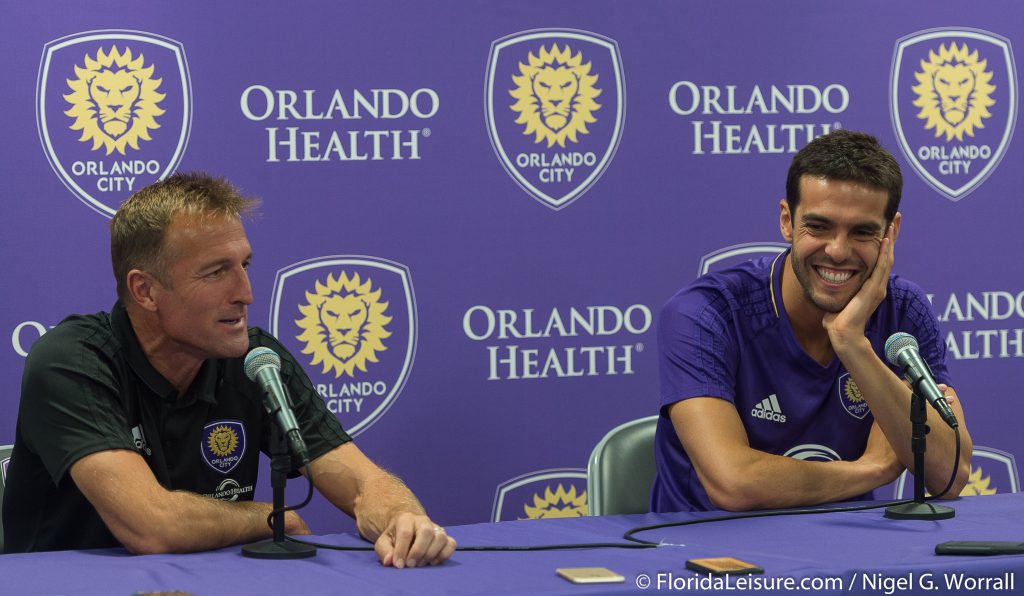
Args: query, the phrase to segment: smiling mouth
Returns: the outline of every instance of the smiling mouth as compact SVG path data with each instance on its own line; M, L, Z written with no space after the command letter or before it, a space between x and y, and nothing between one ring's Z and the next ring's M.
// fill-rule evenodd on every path
M830 284L842 284L848 281L853 276L854 272L849 270L839 270L818 266L813 267L821 279Z

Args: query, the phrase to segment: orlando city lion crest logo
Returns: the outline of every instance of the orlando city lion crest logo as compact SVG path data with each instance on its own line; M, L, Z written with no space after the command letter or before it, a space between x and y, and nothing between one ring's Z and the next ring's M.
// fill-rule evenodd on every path
M1002 493L1017 493L1020 489L1020 482L1018 468L1013 454L994 448L975 445L972 453L970 473L968 481L959 496L981 496ZM913 482L905 470L894 484L893 496L897 499L902 499L913 494Z
M958 201L980 186L995 169L1007 150L1017 117L1018 92L1015 66L1009 40L993 33L971 29L934 29L906 36L897 42L892 65L890 105L894 128L902 150L909 163L928 185L951 200Z
M165 37L138 31L106 30L81 33L54 40L44 47L37 84L37 124L42 145L53 169L67 188L89 207L109 218L130 194L171 174L180 162L189 136L192 110L191 82L182 44Z
M784 252L790 245L777 242L753 242L732 245L721 248L705 255L701 258L698 268L698 277L713 271L719 271L759 258L767 256L776 256Z
M589 513L586 473L584 469L570 468L558 468L538 471L516 477L505 482L497 487L492 512L492 521L578 517L586 517Z
M234 420L220 420L204 425L201 451L204 461L214 470L222 474L227 474L234 470L242 460L245 454L246 444L246 437L245 428L242 422Z
M364 256L324 256L296 263L279 271L275 283L269 329L302 364L328 409L336 415L351 436L356 436L378 420L394 403L406 382L414 359L417 336L416 304L409 270L402 265L380 258Z
M599 179L611 161L621 137L625 111L624 79L617 43L597 34L573 30L543 29L514 34L492 43L486 79L486 118L492 144L501 163L520 187L544 205L558 211L575 201Z

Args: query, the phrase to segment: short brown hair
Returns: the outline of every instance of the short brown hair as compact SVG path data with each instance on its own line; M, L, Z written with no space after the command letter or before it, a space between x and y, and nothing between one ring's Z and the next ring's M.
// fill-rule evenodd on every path
M794 217L800 198L800 183L803 176L808 175L832 180L853 182L887 192L888 198L885 214L886 221L891 222L898 210L902 191L902 176L899 165L893 156L883 148L875 137L865 133L841 129L837 129L810 142L795 155L788 172L786 186L786 197L790 213Z
M258 199L243 196L238 189L225 179L200 172L178 172L163 180L150 185L133 194L122 204L110 222L111 258L119 299L127 303L127 274L133 269L140 269L152 274L165 284L169 257L165 250L164 241L167 231L176 216L184 214L233 216L240 217L252 211L259 203Z

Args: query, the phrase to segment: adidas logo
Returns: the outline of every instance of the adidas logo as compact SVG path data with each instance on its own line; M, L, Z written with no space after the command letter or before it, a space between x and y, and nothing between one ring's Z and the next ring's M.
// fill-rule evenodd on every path
M786 417L782 412L776 395L772 394L755 405L751 412L751 416L762 419L775 422L782 423L786 423Z
M144 452L146 456L151 456L152 452L146 440L141 423L131 429L136 449L140 452Z

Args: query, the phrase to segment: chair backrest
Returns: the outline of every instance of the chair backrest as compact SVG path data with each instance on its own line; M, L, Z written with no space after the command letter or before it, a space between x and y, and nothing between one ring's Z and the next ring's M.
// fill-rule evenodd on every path
M10 460L11 453L13 449L13 445L0 445L0 504L2 504L8 464ZM4 552L2 517L0 517L0 553Z
M650 494L656 471L654 451L654 439L658 416L654 415L624 423L608 432L592 451L587 467L588 505L590 515L610 515L632 513L648 513L650 504Z

